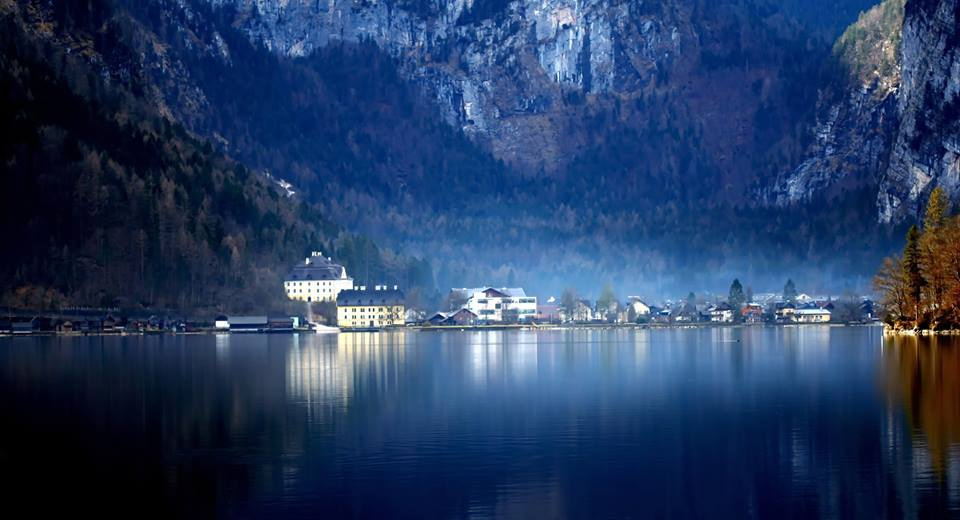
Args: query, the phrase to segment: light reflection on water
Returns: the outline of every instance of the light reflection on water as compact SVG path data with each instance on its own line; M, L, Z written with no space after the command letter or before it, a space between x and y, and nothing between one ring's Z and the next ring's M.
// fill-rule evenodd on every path
M616 330L413 332L325 335L0 338L1 411L12 426L0 431L0 463L18 478L9 496L25 498L55 488L65 500L34 504L69 505L73 509L121 507L124 498L155 505L156 514L463 517L753 516L822 517L939 516L957 514L960 503L960 344L955 339L884 338L879 328L807 327Z

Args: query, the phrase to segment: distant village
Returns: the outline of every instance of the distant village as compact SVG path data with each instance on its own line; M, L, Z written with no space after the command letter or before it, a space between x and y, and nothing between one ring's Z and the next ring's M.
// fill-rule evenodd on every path
M623 301L618 300L608 288L597 302L579 298L571 290L558 297L550 296L542 301L519 287L497 287L491 286L451 288L440 310L408 308L402 291L396 286L355 286L343 266L316 252L292 269L283 285L288 298L309 303L336 303L336 327L345 330L365 330L404 326L437 327L553 325L575 324L586 325L751 324L776 324L869 323L877 320L873 302L867 298L835 298L828 296L813 296L797 291L792 281L788 280L781 294L751 294L748 289L745 294L739 281L735 279L728 298L710 297L698 298L692 293L684 300L652 303L639 296L629 296Z
M869 298L817 296L799 292L789 279L781 293L753 294L734 279L729 294L723 296L690 294L685 298L654 303L640 296L629 296L624 300L618 299L608 285L596 301L581 298L572 290L543 299L530 295L521 287L496 287L490 286L451 288L440 309L408 308L404 292L396 285L356 285L344 266L317 251L293 266L283 280L283 290L289 300L304 303L305 315L276 317L264 316L219 316L211 323L152 316L141 318L117 317L110 313L100 318L78 310L73 318L48 318L37 316L10 316L0 319L0 334L28 334L37 332L90 333L168 331L177 332L213 332L256 333L310 331L318 332L367 331L406 327L429 329L476 327L544 327L568 325L585 326L659 326L682 325L870 323L879 320Z

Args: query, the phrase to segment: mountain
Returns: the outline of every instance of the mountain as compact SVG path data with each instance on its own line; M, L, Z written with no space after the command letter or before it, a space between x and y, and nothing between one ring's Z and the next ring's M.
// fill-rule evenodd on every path
M387 268L378 249L365 239L345 234L314 206L293 195L277 183L228 158L169 119L148 102L149 85L133 65L137 53L120 38L128 29L107 2L64 2L51 5L0 3L0 116L7 136L0 145L5 189L0 196L0 229L9 247L0 261L0 293L6 306L46 309L89 305L130 308L224 310L278 309L284 306L280 281L288 266L311 248L325 246L355 267L373 264L375 274L410 280L403 271L416 268L416 261L398 258Z
M920 213L931 190L937 186L944 188L953 201L960 199L960 4L955 0L909 0L906 5L901 43L901 85L898 95L900 122L891 154L890 165L882 179L878 199L881 220L889 221Z
M632 165L618 165L617 177L641 176L654 182L624 194L632 199L644 196L659 184L670 186L688 181L685 169L705 169L703 192L735 201L743 200L744 188L758 179L757 163L772 153L784 135L793 136L794 126L815 98L816 89L798 79L818 73L805 33L765 2L705 1L629 2L552 0L545 2L486 0L473 2L307 2L303 1L211 2L249 41L293 62L312 59L337 47L370 44L396 60L398 75L430 99L431 117L445 121L524 178L570 179L584 176L581 157L604 155L611 141L628 135ZM320 74L334 73L335 65L324 63L312 68Z
M138 67L151 84L144 93L169 116L247 165L291 181L336 220L394 246L432 259L439 286L504 282L511 277L548 290L560 290L565 282L587 287L604 278L638 290L658 290L699 277L698 285L718 270L775 273L783 263L825 262L834 252L817 244L819 230L838 218L843 207L831 212L800 210L783 217L807 220L796 240L784 247L785 237L798 231L779 228L768 214L743 212L754 205L751 190L780 165L791 164L807 138L803 121L813 118L821 58L830 51L768 2L546 2L437 2L196 2L119 2L117 12L133 27L127 37L138 50ZM799 267L825 279L834 276L822 268ZM776 257L762 253L771 244L781 248ZM681 230L694 240L677 240Z
M838 186L857 184L868 186L877 193L873 211L880 223L902 222L919 218L932 188L942 186L954 202L960 199L960 170L957 145L960 128L958 58L958 19L960 7L956 1L887 0L861 16L836 44L835 53L850 75L846 88L833 88L822 99L816 142L800 167L781 176L768 194L778 205L796 203L814 194L835 191Z
M900 51L904 0L887 0L860 15L857 22L848 27L833 46L830 65L835 69L836 80L822 86L817 103L817 119L811 130L815 137L809 146L804 159L796 168L782 171L773 183L763 188L765 198L776 205L782 206L804 202L811 197L824 194L843 198L844 190L862 188L878 193L881 175L887 168L899 121L897 94L900 87Z
M858 15L873 8L879 0L779 0L775 3L784 11L794 17L812 32L831 42L837 38L857 19Z
M885 218L881 194L917 187L912 146L936 148L949 123L917 132L930 146L905 137L906 53L913 5L891 0L856 17L867 1L774 2L765 0L581 0L365 1L243 0L94 1L100 10L81 39L59 21L86 2L19 2L38 33L50 29L93 57L85 60L107 84L118 86L190 137L246 167L290 182L318 214L401 252L428 259L439 287L517 282L544 293L575 285L586 292L608 280L624 291L654 293L722 288L728 278L744 276L763 286L779 286L788 275L813 288L865 283L878 259L898 246L901 216ZM908 75L926 85L936 61Z

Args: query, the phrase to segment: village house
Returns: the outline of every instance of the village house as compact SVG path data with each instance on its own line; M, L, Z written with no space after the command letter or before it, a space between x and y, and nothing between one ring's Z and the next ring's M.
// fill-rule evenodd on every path
M404 294L394 286L392 290L384 286L377 286L371 291L362 286L358 289L342 290L336 298L338 326L342 328L378 328L398 326L403 326L405 322L405 315Z
M659 323L670 323L673 312L672 308L669 305L663 308L659 308L656 312L652 314L652 318L654 322Z
M284 288L288 299L309 302L335 302L340 291L353 289L353 279L348 276L345 267L333 262L331 258L326 258L319 252L315 251L300 264L293 267L284 280Z
M452 289L451 292L458 294L467 300L463 307L474 313L480 322L525 322L534 319L537 314L537 297L527 296L523 288L502 288L482 287L480 288L468 288Z
M831 313L829 309L813 308L805 308L801 309L797 309L793 314L793 318L796 323L828 323L831 319Z
M721 304L708 308L707 312L710 317L710 321L714 323L728 323L733 322L734 314L732 307L726 303L721 303Z
M640 297L634 296L630 296L628 299L627 309L632 311L634 315L638 317L645 316L649 316L651 313L651 307L643 301Z
M229 319L227 316L221 315L217 316L214 323L215 329L220 330L229 330L230 326Z
M242 332L254 333L263 332L267 330L269 323L269 318L266 316L231 316L227 318L229 332L235 333Z
M551 297L547 303L539 304L537 306L537 310L536 319L541 322L558 322L562 321L562 310L556 302L555 298Z
M31 334L39 329L37 318L20 318L11 320L12 328L12 333L16 335Z
M462 308L455 312L449 313L437 313L433 319L432 317L430 323L434 325L451 326L470 326L476 324L478 320L478 316L467 308ZM435 318L442 315L443 319L438 321Z
M425 325L435 326L439 326L443 324L449 316L450 313L444 312L436 312L424 321Z
M426 318L426 313L412 308L407 308L405 312L405 324L418 324Z
M578 322L591 322L595 318L590 300L577 300L575 309L570 317L571 321Z
M764 311L762 305L755 303L749 303L741 309L741 316L744 323L762 323L764 320Z
M789 302L776 303L775 317L778 322L789 322L793 321L793 316L796 310L796 304Z
M609 303L608 305L604 306L598 301L595 307L593 316L595 321L610 322L616 321L617 316L619 309L619 303L615 301Z

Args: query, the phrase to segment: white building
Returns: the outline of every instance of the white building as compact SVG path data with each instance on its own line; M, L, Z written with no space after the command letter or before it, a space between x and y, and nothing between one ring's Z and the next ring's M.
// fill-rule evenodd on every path
M813 308L815 309L798 309L793 312L793 320L798 323L823 323L830 322L831 318L831 312L826 309Z
M294 266L284 280L284 287L286 294L289 299L307 302L313 302L336 301L337 297L341 291L353 289L353 279L347 276L346 269L341 265L334 263L331 258L326 258L319 252L312 252L310 257L306 258L303 263Z
M635 296L630 296L628 299L628 309L633 311L636 316L648 316L651 312L650 306L643 302L639 297Z
M519 322L528 321L534 318L537 313L537 301L536 297L527 296L522 288L502 288L483 287L479 288L469 288L451 289L452 293L460 293L466 301L464 307L477 315L479 321L494 322L515 321Z
M716 323L729 323L733 321L734 315L733 309L728 304L724 304L712 307L708 309L711 322Z

